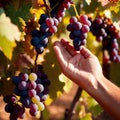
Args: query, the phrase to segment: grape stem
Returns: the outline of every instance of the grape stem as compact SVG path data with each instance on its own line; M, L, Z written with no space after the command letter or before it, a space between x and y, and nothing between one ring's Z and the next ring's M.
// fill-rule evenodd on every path
M76 17L78 18L79 16L78 12L76 8L75 4L71 4L71 5L73 8L75 12Z

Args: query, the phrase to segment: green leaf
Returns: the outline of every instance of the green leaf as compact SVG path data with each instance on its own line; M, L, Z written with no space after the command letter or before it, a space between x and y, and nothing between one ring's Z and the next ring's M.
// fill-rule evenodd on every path
M94 13L99 6L100 8L101 4L98 2L96 1L98 0L91 0L91 2L89 6L86 2L86 0L83 0L83 10L87 13Z
M84 116L85 117L80 118L80 120L92 120L92 115L89 113Z
M25 21L29 21L28 20L31 16L30 10L31 6L31 4L22 3L22 5L19 5L21 6L17 9L16 10L16 6L12 5L13 4L6 6L5 11L6 15L10 17L13 23L19 26L20 27L21 27L21 23L20 19L21 21L20 17L21 18Z
M86 103L87 107L92 114L94 115L92 116L95 116L99 115L102 111L103 110L97 101L88 94L87 92L83 91L82 94L83 99L87 100L86 101Z

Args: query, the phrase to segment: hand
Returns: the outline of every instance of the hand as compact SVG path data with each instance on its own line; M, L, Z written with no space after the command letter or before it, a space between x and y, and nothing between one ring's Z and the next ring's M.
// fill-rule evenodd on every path
M102 69L98 60L96 56L91 53L88 49L83 46L82 46L80 51L75 51L72 45L63 39L62 38L61 42L55 42L54 46L54 50L56 54L57 58L63 73L69 78L78 84L81 88L88 89L89 86L91 85L95 87L97 86L97 80L99 80L102 75Z
M75 82L82 88L88 92L92 97L96 99L101 106L109 113L114 120L120 120L120 111L119 113L120 107L120 94L117 94L120 92L120 88L115 85L103 76L102 69L98 60L96 56L91 53L88 49L83 46L82 46L80 51L75 51L72 45L69 44L69 43L62 39L61 42L55 42L54 46L54 50L56 54L58 61L63 72L66 76Z

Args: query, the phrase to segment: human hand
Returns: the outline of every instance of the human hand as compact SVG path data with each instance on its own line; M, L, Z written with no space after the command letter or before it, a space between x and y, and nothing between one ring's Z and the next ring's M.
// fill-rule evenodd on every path
M88 92L88 88L91 86L92 88L93 86L96 87L97 85L97 81L99 81L101 77L102 75L103 77L102 70L102 69L98 60L96 56L91 53L88 49L83 46L82 46L80 51L75 51L73 46L69 43L63 39L59 42L55 42L54 46L54 50L56 54L57 58L63 73L70 79L74 81L76 83L82 88L87 90Z

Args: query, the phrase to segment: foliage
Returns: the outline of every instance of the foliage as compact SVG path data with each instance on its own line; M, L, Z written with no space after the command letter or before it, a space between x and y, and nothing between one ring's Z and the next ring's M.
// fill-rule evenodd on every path
M0 56L0 95L3 96L8 93L12 93L14 86L11 81L11 78L20 71L26 71L26 68L30 68L34 66L34 64L36 53L33 47L30 43L31 37L31 32L34 28L38 27L38 20L41 14L49 12L51 10L50 7L59 6L61 0L57 2L54 0L33 0L19 0L15 1L11 0L7 3L0 0ZM50 92L50 96L47 104L49 104L57 98L62 95L63 92L69 92L72 86L72 82L62 74L56 59L53 49L53 44L56 39L60 39L62 37L66 37L70 41L66 27L68 23L70 16L75 16L76 14L74 10L73 5L68 11L67 9L66 15L61 23L58 27L58 32L48 40L50 41L45 51L42 55L39 55L39 60L38 58L37 63L42 64L45 72L48 76L51 81ZM110 0L73 0L75 4L78 14L86 14L93 17L93 18L99 14L104 14L108 16L115 24L119 31L120 30L119 26L120 20L119 22L120 16L120 2L117 0L114 1ZM99 104L90 96L83 92L83 94L81 98L86 100L87 107L90 111L85 113L84 117L80 118L80 120L91 120L93 116L97 116L101 111ZM102 47L100 43L96 42L94 34L88 33L87 43L86 47L88 47L99 59L102 65ZM120 78L119 73L119 63L112 63L110 76L117 85L120 86L120 81L117 79ZM47 118L46 114L49 112L47 110L43 113ZM9 91L6 90L7 87Z

